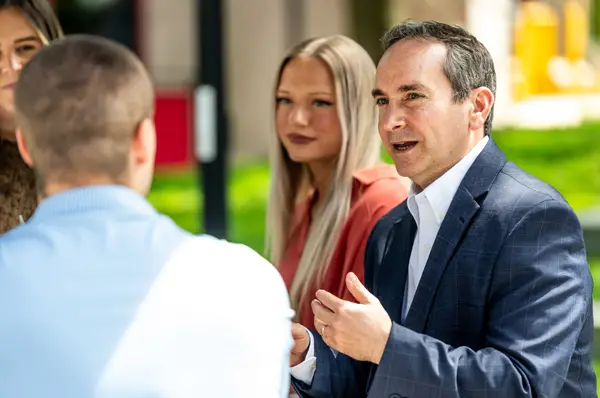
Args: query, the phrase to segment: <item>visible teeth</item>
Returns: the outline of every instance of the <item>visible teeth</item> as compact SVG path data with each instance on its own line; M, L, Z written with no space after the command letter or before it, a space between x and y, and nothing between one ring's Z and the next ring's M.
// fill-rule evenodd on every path
M396 150L405 150L415 145L415 142L403 142L405 143L395 144L393 145Z

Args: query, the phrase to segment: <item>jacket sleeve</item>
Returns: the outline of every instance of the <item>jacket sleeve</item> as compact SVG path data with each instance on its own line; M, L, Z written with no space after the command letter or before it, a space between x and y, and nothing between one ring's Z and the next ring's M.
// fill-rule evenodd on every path
M373 368L372 363L357 361L341 353L334 356L331 350L322 340L318 333L313 333L315 346L316 368L311 385L292 378L292 383L296 391L301 397L322 398L364 398L367 394L367 384ZM386 233L381 231L384 229L378 219L389 210L384 206L376 213L371 222L375 227L364 228L360 231L364 236L364 244L359 250L363 257L356 256L353 260L351 269L362 280L365 274L364 269L370 270L374 268L379 257L377 253L380 242L385 241ZM372 283L371 272L367 271L367 283ZM348 296L343 299L350 299Z
M529 211L512 227L493 267L493 281L488 301L489 313L486 336L486 348L476 351L466 347L453 347L438 340L394 324L383 356L371 386L372 396L431 396L452 398L559 397L579 335L584 327L590 327L592 282L587 263L582 234L578 219L567 204L554 200L548 200L539 204Z

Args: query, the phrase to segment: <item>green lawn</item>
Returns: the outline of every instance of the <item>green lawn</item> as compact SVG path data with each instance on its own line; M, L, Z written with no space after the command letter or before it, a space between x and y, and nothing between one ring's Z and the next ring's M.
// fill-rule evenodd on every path
M495 132L493 136L500 147L507 153L507 157L529 172L551 184L563 194L567 200L577 211L593 206L600 206L600 124L587 124L577 129L548 131L518 131L512 130ZM263 247L265 208L268 194L269 174L267 161L260 161L255 163L239 165L233 168L230 173L228 194L229 210L229 239L247 244L262 253ZM202 199L199 190L199 180L196 172L185 171L176 173L158 173L155 179L150 199L159 210L168 214L183 227L194 232L201 232L201 218Z
M581 210L587 207L600 205L600 124L586 124L577 129L546 131L519 131L511 130L493 135L499 145L506 153L508 158L530 173L554 186L567 200L575 210Z
M536 131L512 130L495 132L493 136L500 147L506 152L508 159L513 161L526 170L551 184L561 192L576 211L591 207L600 206L600 124L586 124L577 129L546 131ZM265 160L254 163L239 165L231 170L228 189L229 215L228 225L229 233L228 239L246 244L259 252L263 253L265 209L268 194L269 176L268 164ZM149 199L159 210L171 216L179 225L193 232L201 232L202 197L197 173L189 171L173 173L157 173ZM600 281L600 259L590 259L590 267L595 280ZM594 294L595 298L600 300L600 289L596 289Z

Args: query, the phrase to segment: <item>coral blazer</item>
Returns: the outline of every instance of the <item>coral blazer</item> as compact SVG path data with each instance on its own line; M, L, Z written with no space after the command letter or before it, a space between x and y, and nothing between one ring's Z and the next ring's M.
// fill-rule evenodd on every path
M310 329L314 329L314 317L310 304L317 290L324 289L345 300L356 302L345 286L345 278L348 272L354 272L363 282L364 274L364 253L368 237L375 224L383 215L406 199L408 195L408 186L398 174L393 166L385 164L357 171L354 175L354 184L352 194L351 206L347 220L343 226L330 263L325 272L322 283L314 283L307 300L301 303L298 310L300 323ZM311 209L314 202L312 194L296 207L292 223L292 229L289 242L279 265L279 269L289 291L303 251L311 221Z

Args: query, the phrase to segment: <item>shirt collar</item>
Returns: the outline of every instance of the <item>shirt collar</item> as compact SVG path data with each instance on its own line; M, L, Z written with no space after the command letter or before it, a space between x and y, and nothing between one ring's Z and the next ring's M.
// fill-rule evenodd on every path
M464 177L476 159L484 149L489 139L487 135L478 143L456 164L440 177L433 182L422 191L417 194L415 190L415 184L412 182L409 192L409 209L414 216L413 210L410 208L415 196L424 196L429 203L439 225L441 223Z
M30 222L37 222L58 215L80 213L101 210L112 210L125 209L132 210L137 213L150 214L157 212L148 201L142 196L131 189L124 186L116 185L102 185L100 186L87 186L70 189L48 197L43 200L37 208Z

